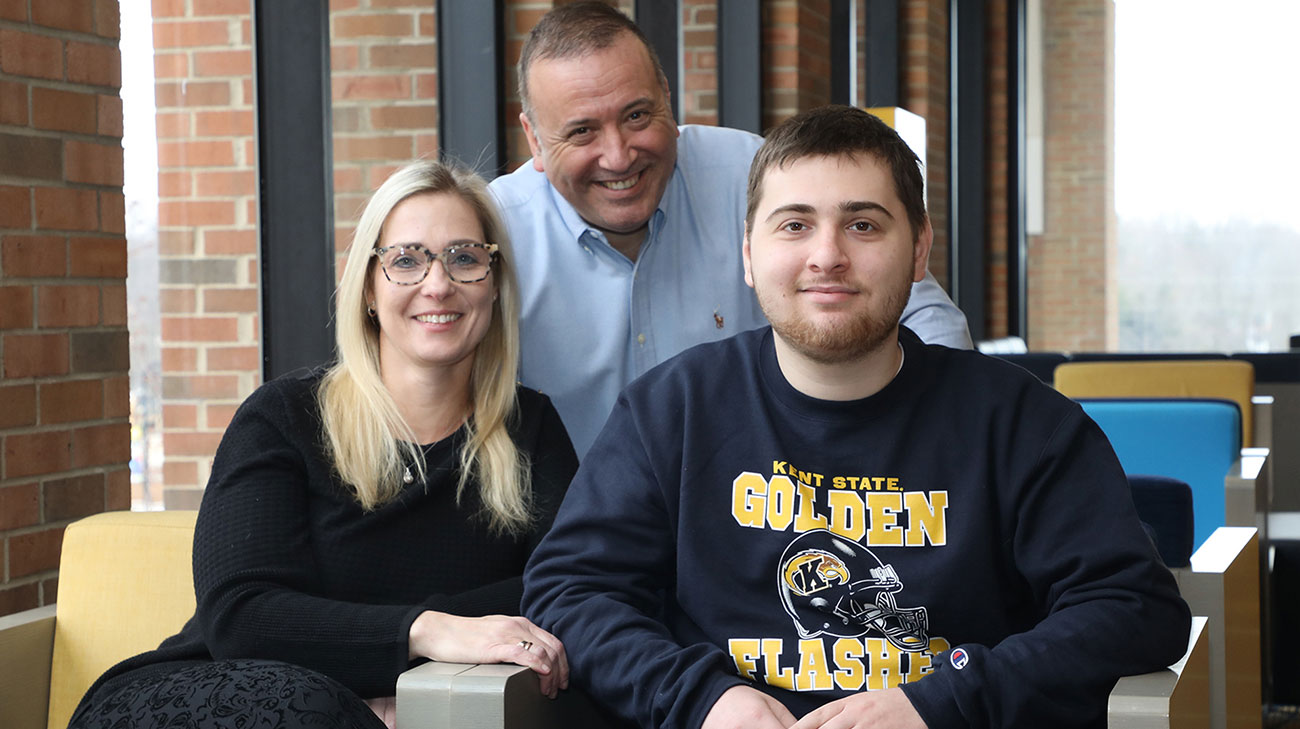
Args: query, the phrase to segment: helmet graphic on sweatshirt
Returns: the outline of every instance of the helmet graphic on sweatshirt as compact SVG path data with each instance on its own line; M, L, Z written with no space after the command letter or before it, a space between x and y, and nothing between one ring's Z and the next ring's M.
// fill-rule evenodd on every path
M785 549L778 567L778 584L783 606L793 620L801 638L812 638L823 634L840 637L859 637L873 634L882 637L899 650L913 652L925 650L929 644L927 611L924 607L899 608L894 597L904 588L892 566L885 564L872 552L858 543L823 529L806 532L794 539Z

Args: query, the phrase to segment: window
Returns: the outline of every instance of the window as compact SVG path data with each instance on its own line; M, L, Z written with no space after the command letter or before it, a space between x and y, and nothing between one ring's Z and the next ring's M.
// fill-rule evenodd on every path
M1114 279L1118 295L1118 349L1140 351L1286 351L1291 334L1300 334L1300 207L1296 200L1295 170L1300 167L1300 144L1296 140L1293 121L1300 116L1300 98L1294 92L1300 53L1293 34L1300 21L1300 6L1289 0L1247 0L1229 5L1205 0L1118 0L1115 8L1115 207L1119 223Z

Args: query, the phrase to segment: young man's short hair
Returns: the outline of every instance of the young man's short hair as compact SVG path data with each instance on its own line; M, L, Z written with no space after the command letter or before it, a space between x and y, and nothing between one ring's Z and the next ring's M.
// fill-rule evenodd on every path
M896 192L906 211L914 239L918 236L927 218L919 159L898 134L881 119L858 108L839 105L829 105L806 111L787 120L770 131L753 159L749 173L745 225L747 234L751 229L767 171L774 167L784 167L803 158L871 155L885 163L891 170Z

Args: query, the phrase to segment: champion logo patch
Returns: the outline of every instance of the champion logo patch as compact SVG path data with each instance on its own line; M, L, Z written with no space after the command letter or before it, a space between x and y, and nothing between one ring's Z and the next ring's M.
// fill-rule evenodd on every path
M954 669L959 670L963 669L969 663L969 655L964 649L958 648L951 651L949 661Z

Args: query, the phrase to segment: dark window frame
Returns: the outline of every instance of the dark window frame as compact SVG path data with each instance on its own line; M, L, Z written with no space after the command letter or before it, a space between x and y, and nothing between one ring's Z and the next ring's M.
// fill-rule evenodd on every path
M299 369L319 366L333 360L334 226L329 14L328 3L311 0L253 0L252 32L253 36L257 166L262 376L265 381Z

